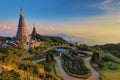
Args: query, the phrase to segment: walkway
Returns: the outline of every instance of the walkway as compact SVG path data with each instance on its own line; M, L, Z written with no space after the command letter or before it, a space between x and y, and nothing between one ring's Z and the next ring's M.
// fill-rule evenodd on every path
M56 60L57 61L56 68L57 74L63 78L65 80L85 80L87 79L82 79L73 77L67 74L62 67L62 65L61 61L59 57L57 57Z
M91 66L90 61L91 57L87 58L85 58L85 62L86 66L90 69L92 74L91 75L88 79L82 79L73 77L67 74L62 67L62 65L61 61L59 57L55 57L55 58L57 62L56 66L55 64L56 68L57 74L63 78L65 80L99 80L100 77L97 71ZM33 62L40 62L45 60L46 59L42 59L38 60L34 60ZM92 53L91 52L91 54L92 54Z
M69 75L63 70L61 61L59 57L55 57L55 58L57 62L56 66L55 64L56 68L57 74L63 78L65 80L99 80L100 77L97 71L91 66L90 61L91 57L87 58L85 58L84 62L85 60L85 65L90 69L92 74L91 75L88 79L82 79L73 77ZM67 47L65 46L55 46L51 47L45 50L44 53L54 48L61 47ZM46 60L44 59L39 59L37 60L32 61L34 62L40 62ZM84 52L92 55L94 53L85 51ZM75 48L69 47L68 48L74 49L75 51ZM82 52L82 51L81 50L81 52Z
M90 61L91 58L86 58L85 61L86 66L91 70L91 76L86 80L101 80L99 79L100 77L97 71L91 66Z

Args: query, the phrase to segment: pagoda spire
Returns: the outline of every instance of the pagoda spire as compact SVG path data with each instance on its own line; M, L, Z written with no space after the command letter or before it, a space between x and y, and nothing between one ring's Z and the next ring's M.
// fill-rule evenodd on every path
M36 36L37 35L36 26L35 28L35 23L33 23L33 30L31 34L32 36Z
M17 35L16 33L16 38L17 38L19 42L28 42L29 40L29 36L27 32L27 28L25 22L22 10L22 8L20 8L20 16L18 26Z

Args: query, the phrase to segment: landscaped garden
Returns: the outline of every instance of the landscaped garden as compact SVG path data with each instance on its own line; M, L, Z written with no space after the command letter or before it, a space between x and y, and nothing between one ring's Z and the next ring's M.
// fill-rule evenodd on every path
M40 59L44 59L45 58L47 53L51 53L55 56L59 56L59 52L57 50L53 49L52 49L47 52L43 53L43 51L39 51L39 48L32 48L29 50L30 54L34 55L23 59L26 60L30 60L31 61ZM36 55L36 53L37 53L37 54Z
M90 71L85 65L84 60L83 62L82 58L74 58L70 56L67 54L62 54L61 61L62 59L62 64L63 68L66 72L68 74L71 76L81 78L88 78L90 76L91 72Z

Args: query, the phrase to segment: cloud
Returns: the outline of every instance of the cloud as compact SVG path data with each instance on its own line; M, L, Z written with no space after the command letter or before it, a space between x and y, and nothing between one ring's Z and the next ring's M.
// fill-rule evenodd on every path
M14 20L0 20L0 36L14 36L16 34L17 30L17 26L18 22L16 20L12 21Z
M118 5L120 5L120 1L119 0Z
M37 21L36 24L36 28L38 33L43 34L47 34L54 33L52 34L60 33L64 33L79 37L81 37L90 41L98 44L105 43L114 42L118 42L120 41L120 37L118 37L120 34L120 30L119 32L120 28L120 12L116 13L115 13L104 15L97 17L92 17L92 19L84 20L85 21L69 22L47 22ZM5 23L2 22L0 27L1 27L0 31L0 35L6 35L10 36L10 35L14 36L15 35L17 30L17 26L16 26L18 21L12 21L12 23L10 20L8 24L5 20ZM31 33L33 26L32 22L26 22L28 32ZM78 16L77 20L79 18ZM4 25L5 24L7 25Z
M113 2L113 0L106 0L102 3L105 4L109 4Z
M11 30L12 28L10 26L4 25L3 28L5 30Z
M57 33L64 33L75 36L80 37L81 37L88 40L92 42L94 42L94 44L112 43L116 42L118 43L120 39L118 36L120 35L120 30L119 32L120 28L120 13L113 13L115 14L110 14L104 15L97 17L92 18L94 19L89 19L84 21L76 22L64 22L52 23L49 25L47 26L51 26L50 25L55 28Z
M120 1L116 0L104 0L104 2L98 7L108 12L120 12Z

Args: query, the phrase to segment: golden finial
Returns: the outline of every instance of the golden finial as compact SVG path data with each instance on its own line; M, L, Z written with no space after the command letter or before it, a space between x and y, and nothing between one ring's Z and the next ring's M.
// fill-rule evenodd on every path
M20 16L24 16L22 10L22 8L20 8Z

